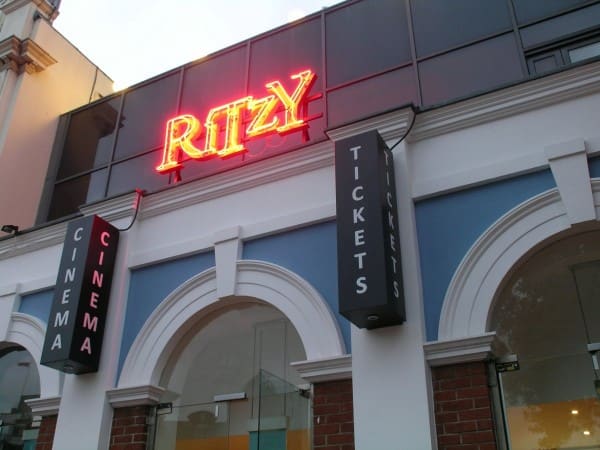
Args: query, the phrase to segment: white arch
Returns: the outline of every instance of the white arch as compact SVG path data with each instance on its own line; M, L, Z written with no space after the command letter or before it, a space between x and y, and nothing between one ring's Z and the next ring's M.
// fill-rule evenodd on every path
M255 297L277 308L289 319L296 329L303 343L308 361L345 355L344 343L336 320L323 298L308 282L284 268L267 262L245 260L237 262L237 278L235 294L239 296ZM134 386L157 385L168 358L179 341L191 327L196 320L191 318L199 313L207 314L226 305L227 299L218 299L217 294L216 272L213 267L190 279L170 294L155 310L148 319L129 350L118 384L118 389Z
M22 313L15 312L11 314L11 320L7 336L7 341L17 344L25 348L31 355L36 363L37 368L40 379L40 398L45 398L56 397L60 395L60 372L39 364L42 352L45 335L45 327L43 323L35 317Z
M441 312L438 333L438 340L443 341L483 335L486 331L487 318L494 297L502 281L511 268L530 250L547 239L570 228L571 224L558 190L554 188L528 200L509 211L488 228L473 245L462 260L453 277L446 293ZM597 216L600 209L600 180L592 180L593 197Z

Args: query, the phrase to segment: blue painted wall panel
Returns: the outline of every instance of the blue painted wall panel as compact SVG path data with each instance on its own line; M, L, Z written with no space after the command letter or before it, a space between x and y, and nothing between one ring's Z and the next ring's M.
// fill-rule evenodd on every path
M19 309L18 311L35 317L47 324L50 313L54 292L53 288L49 290L46 290L35 293L22 296Z
M550 170L539 172L509 179L454 193L421 201L415 205L419 244L427 338L429 342L437 339L440 314L444 297L452 277L463 257L479 236L499 218L511 209L530 198L556 186Z
M132 271L131 275L125 322L121 347L119 365L119 373L131 346L145 322L157 306L174 290L187 280L192 277L215 265L214 252L208 252L142 268Z
M324 298L337 319L344 339L347 351L350 352L350 323L338 313L337 260L336 226L335 222L329 222L246 242L243 251L243 258L247 259L267 261L283 267L299 275L311 284Z

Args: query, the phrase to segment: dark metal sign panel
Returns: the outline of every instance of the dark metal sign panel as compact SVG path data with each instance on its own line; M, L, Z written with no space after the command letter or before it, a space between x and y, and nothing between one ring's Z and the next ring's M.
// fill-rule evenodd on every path
M64 244L41 360L42 364L64 372L78 374L96 372L98 368L115 258L118 245L119 231L107 222L97 216L90 216L69 223Z
M405 321L404 299L398 231L395 184L392 154L376 130L336 142L335 153L338 265L339 312L360 328L370 329L399 324Z

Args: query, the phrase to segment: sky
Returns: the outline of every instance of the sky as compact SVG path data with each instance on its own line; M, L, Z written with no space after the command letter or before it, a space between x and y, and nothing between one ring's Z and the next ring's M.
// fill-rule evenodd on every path
M55 28L68 39L94 63L114 80L116 91L246 39L340 2L340 0L102 0L61 0L59 17L54 22Z

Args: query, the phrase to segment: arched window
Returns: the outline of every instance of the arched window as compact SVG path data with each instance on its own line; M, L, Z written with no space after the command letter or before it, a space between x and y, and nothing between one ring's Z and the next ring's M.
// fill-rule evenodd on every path
M594 350L600 341L600 231L589 232L563 237L529 255L506 279L490 311L488 329L497 332L500 356L515 355L519 369L499 372L499 377L508 445L512 450L555 449L600 449L600 411L598 362ZM508 368L498 365L500 371Z
M40 397L39 376L35 362L31 356L24 348L17 346L0 344L0 449L7 450L31 450L35 448L38 429L33 426L31 410L24 401L26 400Z
M237 297L226 307L203 316L190 333L181 337L177 350L171 355L161 378L160 385L167 389L158 408L154 448L162 450L182 449L213 450L246 450L253 449L306 450L310 449L309 404L306 393L300 386L303 382L294 369L290 367L290 362L306 360L305 352L298 334L288 319L278 310L253 298Z

